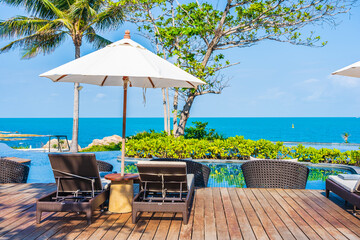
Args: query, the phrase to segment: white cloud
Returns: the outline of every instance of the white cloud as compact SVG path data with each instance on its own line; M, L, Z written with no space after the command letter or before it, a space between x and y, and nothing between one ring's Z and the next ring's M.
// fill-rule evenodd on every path
M332 75L329 77L334 85L347 88L352 88L360 86L360 79L350 77L340 76L334 76Z
M260 96L259 95L259 99L279 99L279 98L284 96L287 93L283 91L282 91L278 88L270 88L268 89L267 89L265 93Z
M99 101L105 98L106 96L106 95L102 93L98 93L98 95L97 93L94 99L94 101Z

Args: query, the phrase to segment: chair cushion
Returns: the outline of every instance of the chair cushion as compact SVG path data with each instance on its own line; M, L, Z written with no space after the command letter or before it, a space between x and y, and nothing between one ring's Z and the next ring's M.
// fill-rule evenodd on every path
M189 191L191 188L192 183L194 180L194 174L187 174L187 186Z
M333 181L345 189L350 192L358 192L360 183L360 179L356 180L345 180L341 178L338 176L329 176L329 179Z
M341 179L348 180L356 180L360 179L360 174L340 174L338 175Z
M108 190L110 186L111 182L111 180L108 180L104 178L101 178L101 182L103 189L104 190Z

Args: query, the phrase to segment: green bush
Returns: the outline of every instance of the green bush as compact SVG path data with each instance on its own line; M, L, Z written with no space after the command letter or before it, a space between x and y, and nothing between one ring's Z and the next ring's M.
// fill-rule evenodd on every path
M215 129L207 129L208 122L194 121L196 122L191 122L196 126L192 127L185 128L184 133L184 134L185 139L205 139L209 140L220 139L224 139L224 137L220 134L215 131Z

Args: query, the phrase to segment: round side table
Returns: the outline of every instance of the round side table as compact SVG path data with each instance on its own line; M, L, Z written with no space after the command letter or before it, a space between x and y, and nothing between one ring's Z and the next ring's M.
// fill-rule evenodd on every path
M110 191L109 207L109 211L115 213L127 213L132 211L132 201L134 197L133 188L133 180L139 179L139 175L130 173L123 176L119 173L109 174L105 175L105 179L111 180Z

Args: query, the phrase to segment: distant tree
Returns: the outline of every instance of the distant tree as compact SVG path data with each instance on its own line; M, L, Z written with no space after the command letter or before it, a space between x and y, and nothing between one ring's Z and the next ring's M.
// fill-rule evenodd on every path
M0 49L0 54L17 47L24 51L23 58L31 58L36 56L41 53L46 54L52 53L55 49L63 43L67 36L71 38L75 48L75 58L80 58L80 48L84 38L96 48L101 48L111 43L110 41L98 35L97 31L113 30L123 23L123 6L119 3L112 3L108 1L98 0L0 0L0 4L4 3L10 6L23 8L28 12L29 16L16 16L0 22L0 38L5 38L16 39ZM71 147L72 152L78 152L78 135L79 113L79 92L80 88L79 83L74 83L74 104L73 129Z
M341 0L239 0L193 2L182 4L174 0L130 0L136 3L128 8L128 20L137 24L140 31L150 39L156 47L157 53L167 59L173 59L178 66L208 83L192 89L175 89L174 98L174 131L175 136L183 135L187 121L190 115L190 111L195 99L199 96L207 94L220 94L227 85L227 80L219 71L239 63L231 63L225 59L224 50L237 47L250 47L264 40L268 40L306 46L324 46L327 42L320 42L320 37L304 27L324 23L335 24L335 15L347 12L353 1ZM179 95L183 98L184 104L179 114L177 112Z
M348 143L348 139L350 136L351 135L347 132L346 132L342 134L342 138L344 139L345 143Z

